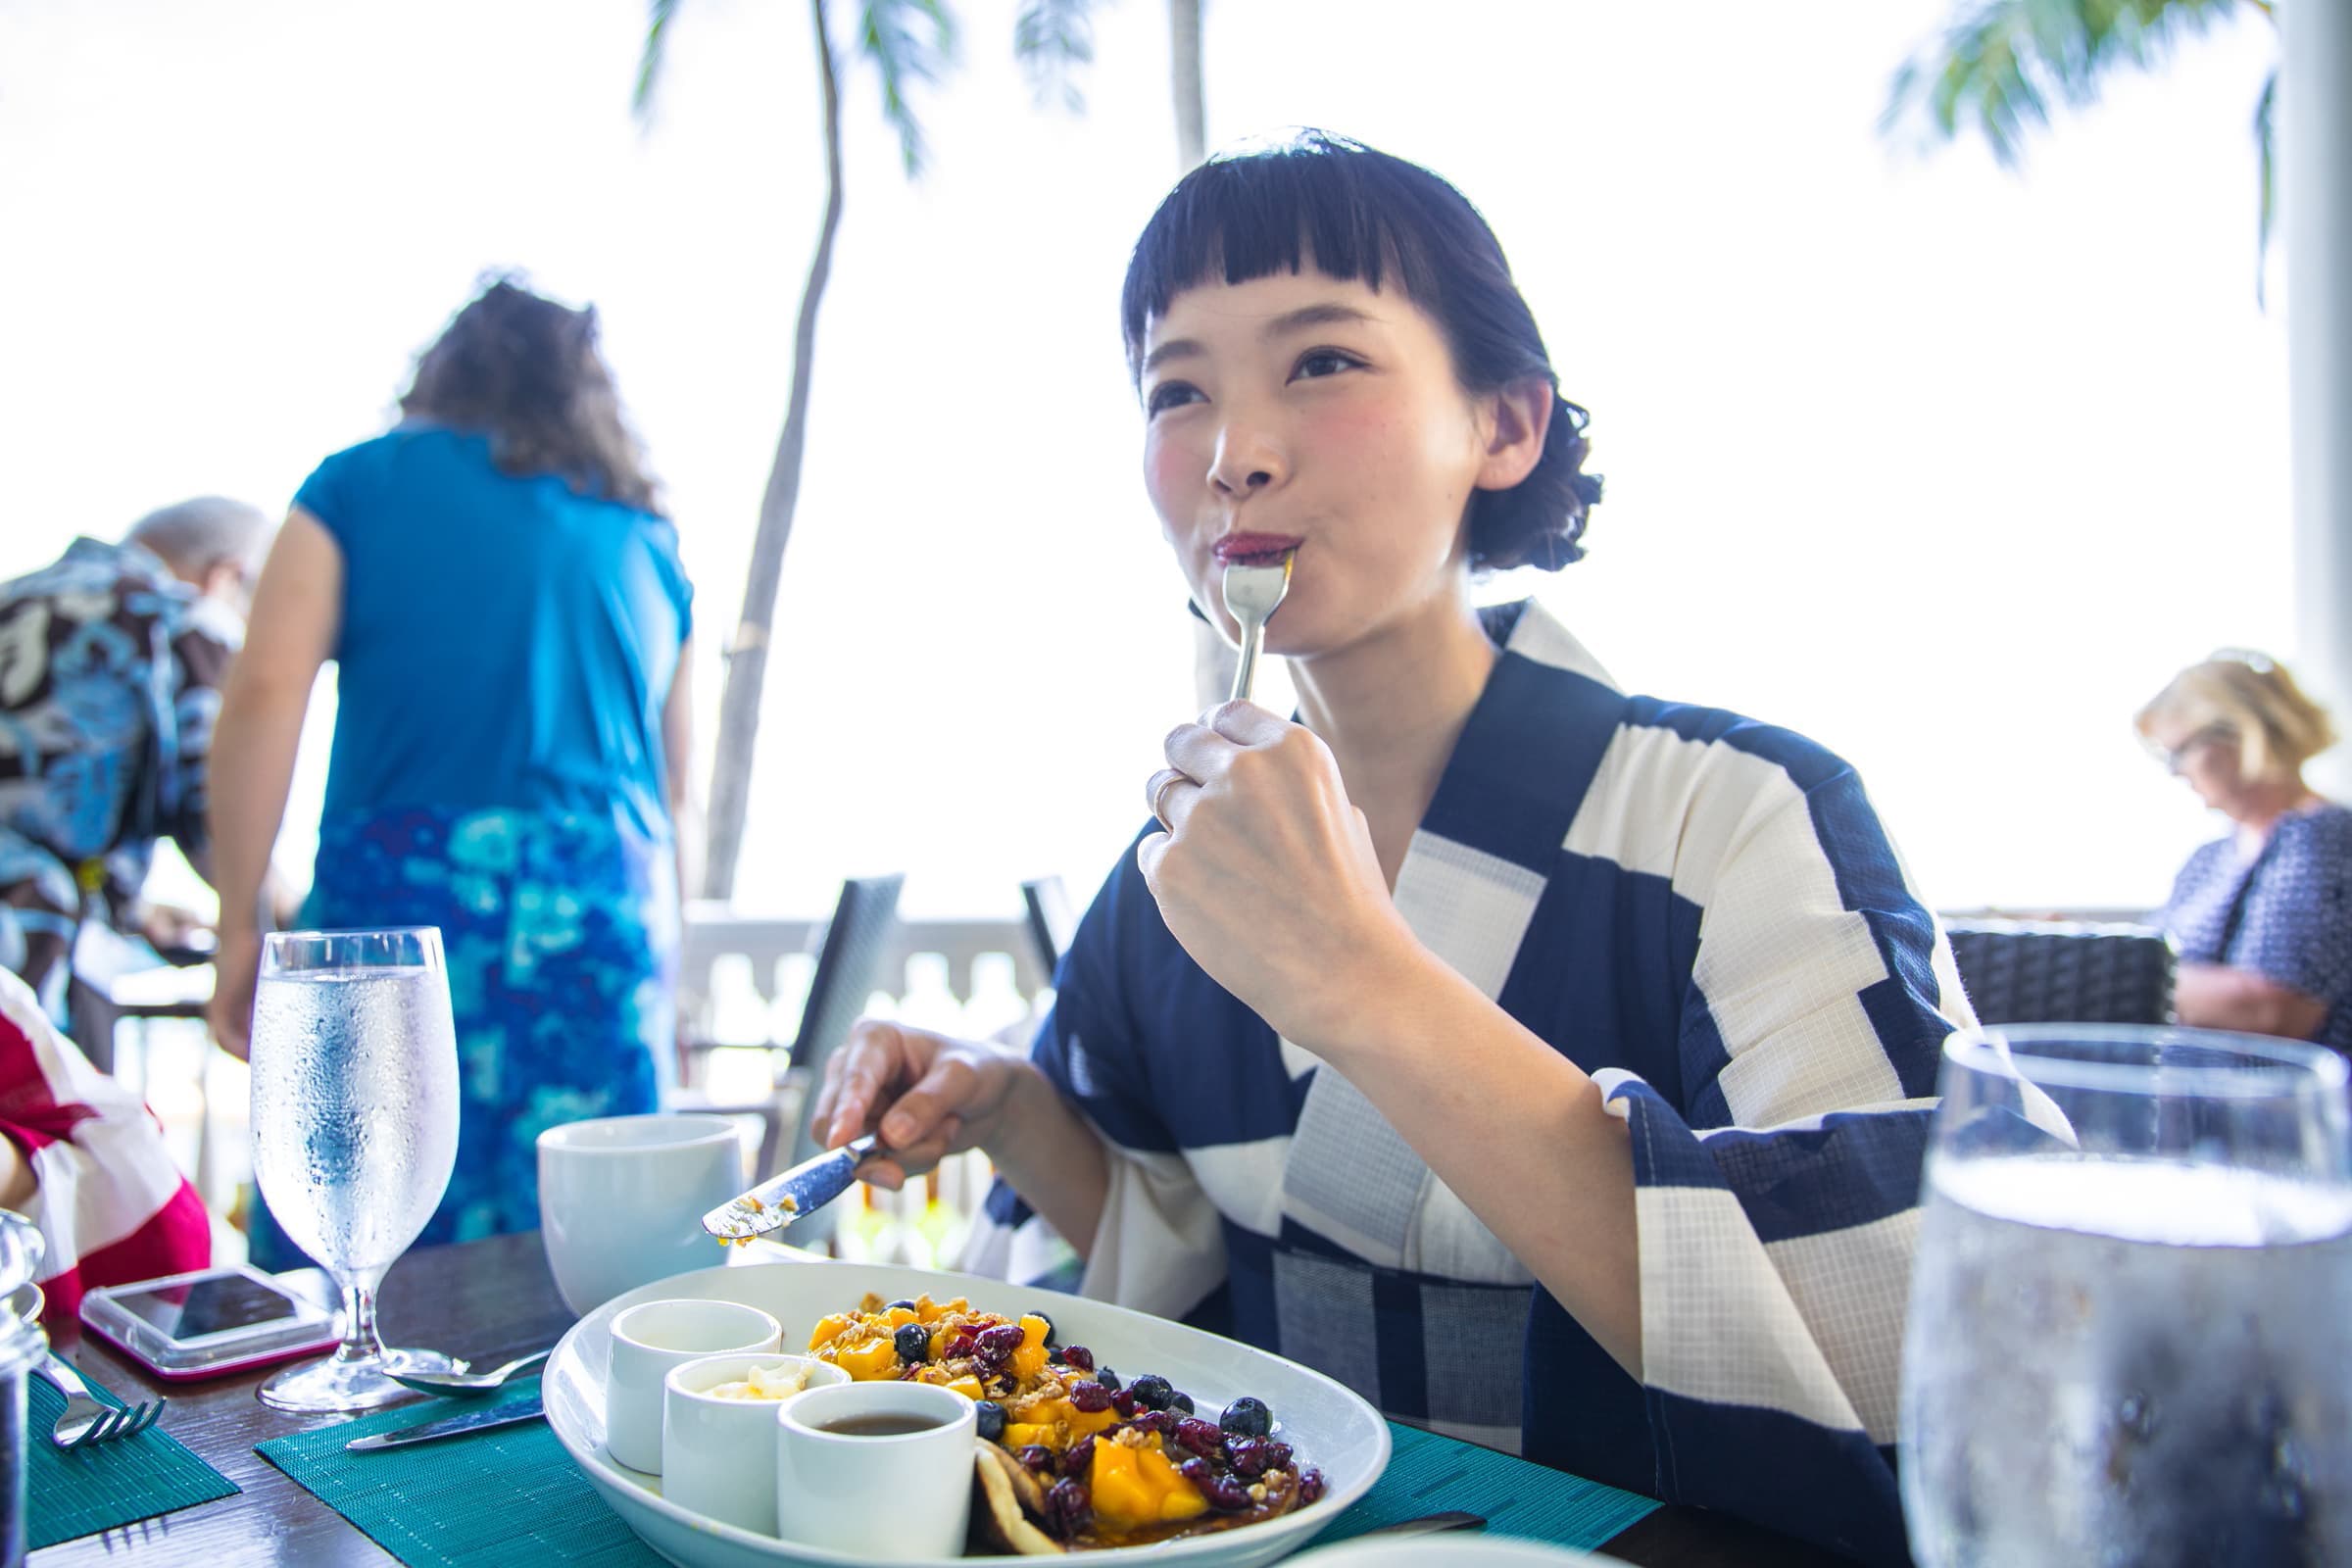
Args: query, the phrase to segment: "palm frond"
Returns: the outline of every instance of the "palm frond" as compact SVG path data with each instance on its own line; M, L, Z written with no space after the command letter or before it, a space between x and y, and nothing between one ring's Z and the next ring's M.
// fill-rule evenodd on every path
M923 132L909 93L912 87L937 81L946 68L955 62L958 43L955 23L945 0L862 0L858 32L859 50L873 61L881 82L883 119L899 135L905 169L909 177L921 173L927 155Z
M1095 60L1092 19L1093 0L1027 0L1015 22L1014 51L1039 104L1054 98L1072 115L1084 113L1085 99L1075 80L1080 70Z
M642 123L650 122L659 82L664 66L667 34L682 0L649 0L647 32L642 47L638 73L631 99L632 110Z
M1982 134L1998 162L2013 167L2021 160L2025 135L2048 122L2053 100L2079 107L2094 101L2104 80L2122 66L2147 70L2165 59L2181 38L2205 31L2246 0L1980 0L1931 46L1898 68L1880 125L1887 132L1922 110L1940 139L1950 140L1969 127Z
M2257 103L2253 125L2257 146L2259 169L2258 243L2256 283L2258 306L2266 305L2264 277L2265 265L2275 225L2276 206L2276 159L2275 107L2279 72L2275 68L2267 78Z

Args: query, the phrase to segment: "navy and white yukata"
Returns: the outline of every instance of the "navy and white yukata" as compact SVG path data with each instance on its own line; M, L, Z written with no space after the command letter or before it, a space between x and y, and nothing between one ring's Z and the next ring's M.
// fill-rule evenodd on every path
M1085 1294L1213 1328L1327 1372L1396 1416L1667 1499L1729 1510L1875 1562L1905 1560L1892 1460L1900 1341L1940 1042L1970 1015L1946 946L1848 765L1803 738L1724 712L1624 695L1557 621L1530 602L1488 612L1502 651L1396 877L1396 904L1424 944L1595 1079L1632 1133L1641 1262L1643 1374L1639 1384L1614 1363L1348 1082L1274 1031L1199 968L1169 934L1131 855L1111 873L1067 953L1033 1057L1108 1144L1111 1183L1080 1286ZM972 1254L1020 1279L1047 1253L1052 1233L1001 1186Z

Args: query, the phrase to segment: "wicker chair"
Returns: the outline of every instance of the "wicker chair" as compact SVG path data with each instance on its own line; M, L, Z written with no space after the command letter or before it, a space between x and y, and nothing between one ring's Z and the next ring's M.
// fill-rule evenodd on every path
M1981 920L1946 923L1962 984L1982 1023L2077 1022L2153 1025L2172 1022L2176 954L2163 932L2142 926L2046 921Z

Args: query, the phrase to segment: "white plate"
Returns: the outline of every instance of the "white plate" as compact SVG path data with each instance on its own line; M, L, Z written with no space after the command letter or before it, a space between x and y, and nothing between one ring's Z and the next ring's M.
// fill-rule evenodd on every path
M704 1269L631 1291L589 1313L555 1348L542 1378L549 1426L597 1491L654 1550L687 1568L771 1568L778 1563L871 1568L870 1559L786 1543L686 1510L661 1496L660 1480L615 1463L605 1448L605 1386L610 1322L617 1312L642 1301L677 1298L720 1298L761 1307L784 1323L787 1349L798 1349L821 1316L856 1307L869 1290L889 1300L929 1293L936 1300L967 1296L976 1309L1010 1314L1040 1307L1054 1321L1060 1343L1084 1345L1124 1377L1158 1372L1211 1413L1245 1394L1266 1399L1302 1463L1322 1469L1329 1490L1320 1501L1278 1519L1197 1538L1084 1554L1087 1562L1106 1565L1142 1559L1205 1568L1258 1568L1299 1548L1370 1488L1389 1462L1390 1441L1386 1421L1366 1401L1322 1374L1231 1341L1101 1302L981 1278L903 1267L812 1261ZM928 1559L931 1568L972 1560Z

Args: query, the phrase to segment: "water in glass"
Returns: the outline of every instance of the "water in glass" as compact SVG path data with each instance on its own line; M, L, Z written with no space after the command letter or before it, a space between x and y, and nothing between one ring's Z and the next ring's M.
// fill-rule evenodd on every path
M2352 1563L2352 1179L2347 1179L2342 1062L2283 1048L2176 1030L2121 1039L2106 1036L1955 1042L1947 1057L1903 1363L1902 1483L1914 1552L1923 1567Z
M437 1205L454 1169L458 1128L457 1064L450 1003L437 930L401 932L283 933L269 938L257 990L252 1034L252 1116L255 1175L271 1213L291 1240L334 1275L345 1294L346 1341L329 1360L282 1374L263 1389L264 1399L282 1408L355 1410L406 1396L383 1371L387 1353L406 1371L463 1369L431 1351L384 1351L374 1328L373 1294L384 1273L413 1243Z

